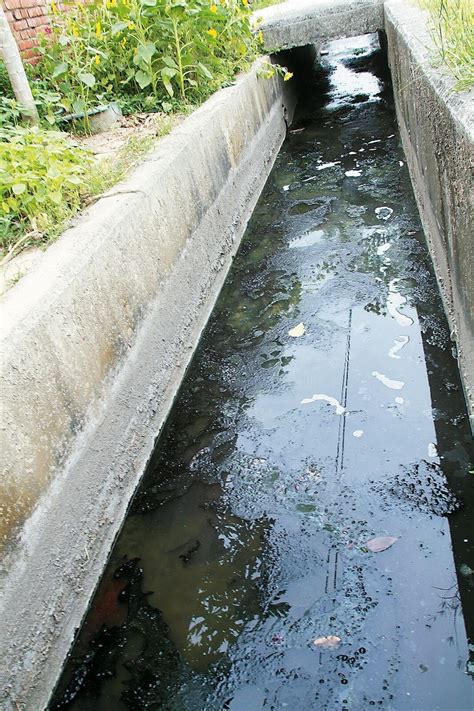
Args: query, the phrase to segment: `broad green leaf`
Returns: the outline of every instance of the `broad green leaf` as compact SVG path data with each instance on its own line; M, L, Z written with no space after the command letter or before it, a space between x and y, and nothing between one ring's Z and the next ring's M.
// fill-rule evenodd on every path
M61 172L56 165L52 164L49 168L47 172L47 177L53 179L58 178L61 174Z
M51 75L52 80L53 79L65 73L68 69L68 64L65 62L59 62L55 67Z
M61 192L57 191L55 192L51 192L49 195L50 199L56 204L60 204L62 201L62 196Z
M112 34L113 35L114 35L118 33L127 28L127 23L120 21L115 23L111 26Z
M170 97L174 97L174 92L173 88L169 79L166 75L162 75L162 78L163 84L166 90Z
M162 58L164 64L171 68L180 69L175 61L175 60L168 56Z
M140 3L144 6L150 7L154 7L156 4L157 0L140 0Z
M87 72L85 73L81 72L77 75L81 82L82 82L87 86L90 88L94 86L96 82L95 78L93 74Z
M200 62L198 62L197 66L201 71L208 79L212 79L213 77L211 73L207 67L203 64Z
M161 70L161 74L163 78L164 77L173 78L178 73L176 69L168 67L166 67Z
M85 102L81 99L77 99L72 102L72 107L74 112L79 114L84 112L85 110Z
M12 186L12 191L15 195L19 195L23 193L26 189L26 185L23 183L17 183Z
M138 70L135 74L135 79L142 90L151 84L151 80L148 74L147 74L141 70Z
M162 103L162 107L163 111L167 113L173 110L173 106L171 103L163 101Z
M156 49L155 45L151 42L148 42L139 46L137 53L137 57L146 61L149 61L155 53Z

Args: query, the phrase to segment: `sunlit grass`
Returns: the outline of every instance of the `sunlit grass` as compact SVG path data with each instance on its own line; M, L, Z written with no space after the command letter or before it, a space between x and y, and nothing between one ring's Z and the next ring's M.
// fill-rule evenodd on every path
M255 2L252 2L252 10L259 10L275 4L280 4L286 0L255 0Z
M456 89L460 91L471 89L474 85L474 0L420 0L421 6L429 11L431 18L430 29L441 59L448 68L456 80Z

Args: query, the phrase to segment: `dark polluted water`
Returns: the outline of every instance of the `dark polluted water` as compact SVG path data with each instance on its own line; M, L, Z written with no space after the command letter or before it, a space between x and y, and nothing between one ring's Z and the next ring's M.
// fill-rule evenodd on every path
M472 515L472 442L452 346L424 240L397 131L391 93L382 58L370 37L331 44L322 75L310 86L258 204L232 268L128 516L50 708L79 711L206 710L257 711L263 709L362 711L369 709L465 711L472 708L472 669L466 632L472 636L474 575Z

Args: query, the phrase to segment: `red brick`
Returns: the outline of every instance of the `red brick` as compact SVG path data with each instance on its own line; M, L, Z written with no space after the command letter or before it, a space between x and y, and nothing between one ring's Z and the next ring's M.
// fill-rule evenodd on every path
M48 24L48 20L45 16L41 16L39 17L29 18L27 22L28 22L29 27L33 28L37 28L45 25Z
M21 51L30 49L36 46L36 42L34 39L30 38L28 39L23 39L18 42L18 46L20 50Z
M4 5L7 10L12 10L16 9L20 7L20 0L4 0Z
M14 31L18 32L19 31L27 28L28 24L26 20L22 20L14 22L13 27Z
M23 9L18 9L13 11L13 16L16 20L20 20L28 17L28 13L27 10Z
M26 11L29 17L34 17L41 16L45 14L43 8L38 7L34 7L27 10L24 10L25 13Z

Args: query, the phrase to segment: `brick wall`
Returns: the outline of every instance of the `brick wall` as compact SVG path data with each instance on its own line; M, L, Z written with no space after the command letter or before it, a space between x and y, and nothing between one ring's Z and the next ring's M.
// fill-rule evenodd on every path
M35 58L36 34L39 29L44 29L48 24L47 14L49 9L50 4L49 0L3 0L3 5L7 19L9 22L18 43L19 48L24 59L31 60Z

